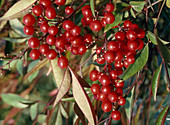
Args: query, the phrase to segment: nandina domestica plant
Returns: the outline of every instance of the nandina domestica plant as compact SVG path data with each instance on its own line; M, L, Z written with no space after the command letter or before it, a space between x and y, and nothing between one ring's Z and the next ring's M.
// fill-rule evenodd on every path
M115 124L129 125L144 124L148 125L153 124L160 125L169 123L168 115L169 105L169 88L170 80L169 76L170 52L168 47L170 38L169 37L169 17L168 15L169 1L164 0L154 1L150 0L146 1L141 1L91 0L31 0L9 1L3 0L0 3L0 34L1 38L0 49L0 72L1 70L0 85L2 86L0 90L2 103L1 110L0 123L4 124L43 124L52 125L50 124L62 125L83 124L98 125L102 124L109 125Z

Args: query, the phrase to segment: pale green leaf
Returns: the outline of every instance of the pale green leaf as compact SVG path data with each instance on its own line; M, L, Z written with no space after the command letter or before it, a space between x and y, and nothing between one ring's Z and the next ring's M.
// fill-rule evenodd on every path
M166 5L169 9L170 7L170 0L167 0L166 3Z
M136 16L132 8L130 10L131 15L135 18L136 18Z
M69 117L67 112L65 108L61 103L60 106L61 113L64 117L68 119Z
M169 109L169 106L166 106L161 112L158 117L156 121L156 125L164 125L165 120Z
M55 125L63 125L62 122L62 117L60 108L59 107L56 120Z
M95 17L95 0L90 0L90 5L93 16Z
M44 123L47 117L47 116L43 114L39 114L38 117L38 122L40 123Z
M36 104L31 105L30 110L30 115L32 120L34 120L36 118L38 111L37 107L38 109L38 103L34 103Z
M138 12L141 12L144 7L145 3L145 1L131 1L129 2L133 9Z

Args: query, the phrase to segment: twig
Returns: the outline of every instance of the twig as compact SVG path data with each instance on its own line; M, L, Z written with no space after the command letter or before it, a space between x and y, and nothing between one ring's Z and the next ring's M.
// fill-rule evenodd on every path
M111 116L107 118L100 122L98 123L100 124L104 122L109 119L111 119Z

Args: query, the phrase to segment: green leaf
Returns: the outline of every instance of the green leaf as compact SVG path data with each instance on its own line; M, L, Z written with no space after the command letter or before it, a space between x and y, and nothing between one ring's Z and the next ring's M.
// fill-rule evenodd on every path
M133 9L138 12L141 12L144 7L145 3L145 1L131 1L129 2Z
M136 18L136 16L132 8L130 10L131 15L135 18Z
M169 108L169 106L166 106L161 112L158 117L156 121L156 125L164 125L165 121Z
M68 97L70 98L62 98L61 101L71 102L75 102L75 99L72 97Z
M154 74L153 76L152 85L152 90L154 98L155 102L156 100L156 96L158 88L160 76L161 75L162 63L157 69Z
M153 32L148 31L146 35L151 41L153 44L158 45L155 34L151 33ZM167 42L159 38L158 39L164 44L169 44L169 42Z
M3 15L0 19L0 21L10 20L16 18L22 17L26 14L28 13L32 6L32 4L33 4L38 0L21 0L19 1L12 6L4 15L4 17Z
M31 105L30 110L30 115L32 120L36 120L35 119L37 115L38 111L37 107L38 109L38 103L34 103L36 104Z
M70 79L70 74L68 69L68 67L65 71L63 79L59 89L58 88L58 93L54 102L53 106L54 108L57 104L65 94L66 94L70 87L71 77Z
M39 114L38 117L38 122L40 123L44 123L47 117L47 116L43 114Z
M167 0L166 3L166 5L169 9L170 7L170 0Z
M93 16L95 17L95 0L90 0L90 5Z
M158 46L162 56L166 64L169 64L170 62L170 51L167 46L164 45L158 38L159 37L156 37L157 39Z
M69 118L68 114L64 106L60 103L60 107L61 113L67 120Z
M28 41L28 38L12 38L5 37L1 38L3 39L10 42L15 43L21 43L26 42L27 39Z
M23 76L23 60L21 59L22 60L18 60L16 66L18 71L21 76Z
M83 113L84 114L91 125L95 125L96 124L95 113L91 102L90 99L84 89L81 85L77 78L76 77L76 76L73 70L69 67L70 73L71 71L72 79L72 89L74 98L77 104Z
M2 62L2 65L0 65L1 66L4 66L3 68L4 69L9 69L9 66L7 65L6 64L10 61L8 60L6 60ZM16 64L18 60L14 60L10 63L10 68L13 68ZM5 67L4 65L6 65Z
M125 103L125 112L126 112L126 116L128 117L128 120L130 121L131 113L132 112L133 95L134 95L134 89L135 87L132 88L131 92L129 93L129 95L126 97L126 103ZM129 123L130 123L130 122Z
M84 125L86 124L85 119L85 117L83 113L77 104L76 102L74 105L74 111L82 122L83 124Z
M55 125L62 125L62 120L61 109L59 107L56 120Z
M129 12L127 11L125 11L124 17L127 18L129 17Z
M56 59L49 61L51 62L52 70L53 68L53 73L57 87L59 88L62 82L62 80L64 76L64 70L62 70L62 69L58 67L57 61L57 57Z
M106 25L105 30L104 28L104 32L106 32L112 28L112 27L116 26L120 23L121 23L123 16L122 12L121 14L120 12L116 17L114 22L111 24Z
M6 103L14 107L21 108L26 108L29 106L27 105L22 103L22 101L26 101L27 100L15 94L8 93L10 94L1 94L2 100Z
M149 53L148 43L141 52L140 55L139 55L134 63L135 64L130 65L126 70L122 76L122 78L121 78L123 81L131 77L132 76L144 67L144 66L147 62Z
M0 5L0 9L2 5L3 5L4 1L5 0L1 0Z

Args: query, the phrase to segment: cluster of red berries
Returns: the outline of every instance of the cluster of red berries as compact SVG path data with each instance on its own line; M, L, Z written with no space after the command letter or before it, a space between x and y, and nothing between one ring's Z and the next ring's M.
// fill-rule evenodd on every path
M112 24L115 20L115 18L113 14L112 13L113 9L114 11L114 5L112 3L108 3L102 13L104 17L100 20L95 20L93 16L92 17L92 12L89 5L85 5L82 9L82 13L84 16L81 20L82 24L85 26L89 26L92 31L100 31L104 25L105 28L106 24Z
M92 70L90 74L90 80L95 81L99 80L99 81L101 85L101 88L99 84L94 84L91 86L91 90L94 95L95 99L102 101L102 106L101 106L104 112L108 112L112 110L113 109L112 114L111 112L112 119L117 120L121 119L121 115L119 111L115 109L117 105L123 105L126 103L126 99L123 96L123 92L124 82L119 79L119 77L123 72L123 67L127 68L129 65L134 63L135 61L135 57L137 52L143 48L144 44L142 40L141 39L145 37L145 32L144 30L139 28L138 24L133 24L130 20L126 20L123 25L122 27L119 27L121 31L117 32L115 35L115 41L111 41L107 43L107 47L99 47L96 49L96 53L99 57L95 61L99 64L105 64L103 72L99 72L96 70Z

